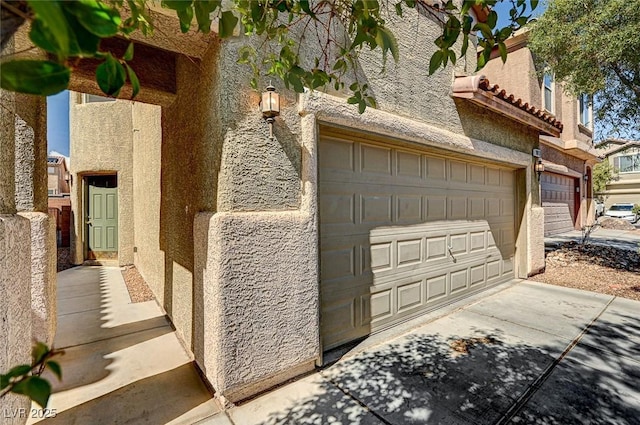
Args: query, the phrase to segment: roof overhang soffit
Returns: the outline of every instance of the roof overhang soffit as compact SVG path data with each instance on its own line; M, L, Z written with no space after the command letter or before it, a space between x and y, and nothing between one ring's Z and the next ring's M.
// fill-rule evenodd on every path
M463 99L523 124L538 131L539 133L556 137L560 136L561 130L545 120L511 103L497 97L493 92L485 90L479 87L479 83L485 80L485 76L474 76L472 77L460 77L455 80L453 90L452 97Z

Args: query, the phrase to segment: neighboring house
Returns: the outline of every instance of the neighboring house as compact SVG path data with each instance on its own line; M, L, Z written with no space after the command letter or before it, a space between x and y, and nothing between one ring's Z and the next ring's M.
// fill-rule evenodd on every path
M625 203L640 204L640 141L636 141L620 139L606 139L597 145L599 154L613 167L614 171L613 179L606 186L606 190L595 194L602 198L605 204L606 209L616 203Z
M535 274L544 268L544 242L540 231L544 218L532 151L539 147L541 135L559 138L563 125L555 118L516 101L483 78L471 75L477 63L473 53L453 67L427 77L426 66L436 46L426 40L440 29L426 17L417 28L408 10L402 20L389 16L389 24L397 36L402 61L380 74L380 54L365 50L359 57L358 78L369 85L379 105L361 114L345 101L349 93L332 91L295 94L279 86L281 110L273 125L273 139L259 108L260 96L248 87L251 71L237 62L237 51L252 40L240 36L220 40L214 35L184 35L167 43L166 36L179 32L177 19L163 17L166 32L137 44L134 65L144 86L134 103L124 100L97 102L78 93L70 97L73 226L72 241L76 264L92 258L116 259L121 264L135 264L219 397L235 403L321 365L326 351L386 329L493 286ZM74 91L97 94L93 68L80 62L70 86ZM104 40L105 49L119 40Z
M492 58L481 72L491 81L496 80L510 90L518 101L528 106L541 109L544 115L556 118L563 123L562 136L541 135L540 140L541 155L545 170L541 176L541 194L545 215L544 236L550 235L578 229L595 221L595 203L593 199L591 175L593 166L599 161L593 145L593 117L591 101L587 95L576 97L565 93L561 84L555 81L552 74L544 73L542 78L539 77L533 55L527 46L528 30L517 33L506 41L508 60L503 64L498 51L492 52Z
M71 174L68 168L69 159L55 152L50 152L47 158L48 194L48 211L50 215L54 217L56 225L56 233L57 245L60 247L70 247L70 241L71 205L70 195Z

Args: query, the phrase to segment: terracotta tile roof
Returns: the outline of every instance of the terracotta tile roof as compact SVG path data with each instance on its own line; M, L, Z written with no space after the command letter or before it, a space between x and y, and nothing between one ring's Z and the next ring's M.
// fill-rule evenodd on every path
M456 77L453 84L452 97L463 98L528 125L537 129L543 133L556 137L559 137L564 125L552 115L518 98L496 85L492 85L484 75L477 75L475 76L464 76Z
M513 105L534 116L550 124L562 132L563 124L552 115L543 110L531 105L520 98L516 98L513 94L509 94L506 90L500 88L498 84L491 85L490 81L485 76L480 76L480 80L478 84L478 88L487 92L492 93L495 97Z

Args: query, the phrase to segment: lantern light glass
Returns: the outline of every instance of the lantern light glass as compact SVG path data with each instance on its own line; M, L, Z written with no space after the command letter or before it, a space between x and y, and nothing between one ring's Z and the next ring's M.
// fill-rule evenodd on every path
M264 118L274 118L280 114L280 103L279 94L275 91L275 87L269 85L266 89L266 91L262 93L262 99L261 104L262 114Z

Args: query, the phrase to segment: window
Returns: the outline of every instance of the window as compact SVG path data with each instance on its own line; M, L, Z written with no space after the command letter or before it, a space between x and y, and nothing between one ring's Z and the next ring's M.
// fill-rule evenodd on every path
M635 153L637 154L625 155L613 158L614 162L614 168L618 170L618 172L623 173L629 173L640 172L640 153Z
M117 100L115 99L96 95L88 94L83 94L83 102L86 103L109 102Z
M588 128L592 128L592 103L589 95L585 94L579 95L579 123Z
M54 167L49 166L48 169L48 174L56 174L56 168Z
M544 104L544 108L549 112L553 113L553 76L550 72L545 72L543 79L543 88Z

